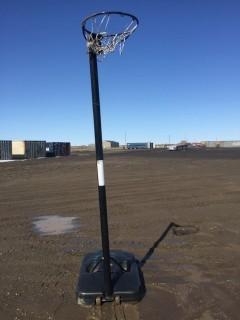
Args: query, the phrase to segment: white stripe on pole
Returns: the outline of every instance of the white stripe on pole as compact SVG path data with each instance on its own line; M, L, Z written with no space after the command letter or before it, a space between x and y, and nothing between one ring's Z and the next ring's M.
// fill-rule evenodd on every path
M103 160L98 160L97 163L98 180L98 182L99 186L103 186L105 185L104 176L104 167Z

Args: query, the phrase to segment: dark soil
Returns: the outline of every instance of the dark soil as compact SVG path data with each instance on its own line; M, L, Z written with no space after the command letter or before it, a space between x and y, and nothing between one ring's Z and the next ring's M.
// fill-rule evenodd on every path
M101 248L95 160L93 153L79 153L68 157L0 163L0 319L49 319L65 320L77 319L186 320L239 320L240 310L240 150L222 150L175 152L153 151L131 151L105 154L105 177L107 188L109 223L111 248L131 251L140 261L159 238L170 222L182 225L191 225L199 228L199 232L179 235L170 232L147 259L142 268L145 277L146 295L140 303L133 305L123 304L119 307L113 304L106 304L101 307L84 308L76 304L75 289L82 259L86 253ZM69 233L56 235L42 235L35 232L32 223L38 216L55 215L79 218L80 227Z

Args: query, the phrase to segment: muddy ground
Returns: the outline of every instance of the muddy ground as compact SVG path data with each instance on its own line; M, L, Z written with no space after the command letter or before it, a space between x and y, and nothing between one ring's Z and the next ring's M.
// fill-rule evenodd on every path
M134 253L140 261L166 228L171 221L181 225L195 225L200 229L198 233L176 237L171 231L141 268L145 276L146 295L140 303L133 305L123 304L119 307L113 304L106 304L102 307L84 308L77 305L75 299L75 289L82 259L87 252L100 248L99 222L95 160L93 153L80 153L67 157L4 163L0 163L0 319L49 319L65 320L78 319L184 320L236 320L240 318L240 151L228 150L173 152L152 151L113 152L105 155L105 163L111 248L127 250ZM54 235L40 235L33 230L33 220L40 216L57 214L66 217L77 217L80 227L66 234Z

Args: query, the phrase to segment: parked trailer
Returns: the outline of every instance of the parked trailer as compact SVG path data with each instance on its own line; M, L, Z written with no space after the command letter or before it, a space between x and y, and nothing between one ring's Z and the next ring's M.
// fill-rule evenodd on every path
M140 142L136 143L127 143L127 149L153 149L153 143L151 142Z
M176 144L172 145L168 145L167 148L169 151L181 151L185 150L184 151L188 149L189 148L189 144Z
M47 157L62 156L69 156L71 152L71 144L68 142L47 142L46 145L46 155Z
M0 140L0 160L11 160L12 158L12 141L8 140Z

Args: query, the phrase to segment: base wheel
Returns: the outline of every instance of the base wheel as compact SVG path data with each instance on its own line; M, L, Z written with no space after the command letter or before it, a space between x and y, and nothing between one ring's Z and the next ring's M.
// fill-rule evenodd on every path
M101 297L97 297L95 300L96 305L99 306L102 304L102 298Z
M88 303L82 298L78 297L77 300L77 304L78 304L85 307L91 307L92 304Z
M86 304L85 303L84 300L78 297L77 300L77 304L82 305Z
M121 300L120 296L116 296L115 299L115 303L119 305L120 303L121 305Z

